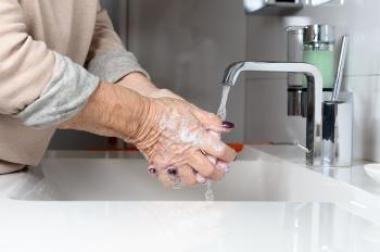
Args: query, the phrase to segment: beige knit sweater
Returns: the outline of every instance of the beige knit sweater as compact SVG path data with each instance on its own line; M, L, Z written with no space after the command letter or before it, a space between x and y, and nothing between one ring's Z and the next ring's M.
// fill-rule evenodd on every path
M101 7L98 0L1 0L0 5L0 173L10 172L24 165L37 165L40 161L55 130L55 125L79 112L101 79L114 82L132 71L143 71L132 54L124 50L119 38L114 31L108 15ZM87 71L82 66L88 67Z

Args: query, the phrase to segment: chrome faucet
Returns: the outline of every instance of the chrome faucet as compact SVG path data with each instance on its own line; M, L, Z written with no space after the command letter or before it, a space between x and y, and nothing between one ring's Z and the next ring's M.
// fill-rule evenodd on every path
M306 147L308 151L306 153L306 164L311 166L315 164L316 158L320 157L321 147L321 136L322 114L322 108L323 92L322 88L323 84L322 76L318 68L310 64L302 63L281 63L259 62L237 62L230 65L225 72L222 84L232 86L236 84L240 74L245 71L260 72L272 72L295 73L304 73L307 79L307 90L306 95L307 95L305 112L306 114Z

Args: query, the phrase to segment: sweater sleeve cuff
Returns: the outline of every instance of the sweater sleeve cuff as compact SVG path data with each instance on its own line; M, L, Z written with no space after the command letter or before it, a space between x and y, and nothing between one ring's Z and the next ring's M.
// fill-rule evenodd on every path
M29 105L22 111L15 116L21 119L26 126L35 127L48 127L59 124L73 117L83 109L92 93L95 91L99 84L99 78L91 74L81 66L72 62L69 58L56 53L55 54L55 66L53 76L52 78L44 89L39 98Z
M131 53L123 49L117 49L97 54L89 63L88 66L88 71L97 76L102 80L112 83L115 83L130 73L135 72L139 72L143 74L148 78L150 78L149 74L140 66L135 56Z

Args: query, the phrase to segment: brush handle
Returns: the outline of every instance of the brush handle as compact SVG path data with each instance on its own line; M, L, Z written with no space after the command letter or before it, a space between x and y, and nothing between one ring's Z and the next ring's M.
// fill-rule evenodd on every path
M344 35L346 36L343 36L341 50L338 68L337 70L337 74L334 86L333 93L331 99L331 101L337 101L339 97L339 95L341 88L344 70L347 56L348 47L349 39L348 35Z

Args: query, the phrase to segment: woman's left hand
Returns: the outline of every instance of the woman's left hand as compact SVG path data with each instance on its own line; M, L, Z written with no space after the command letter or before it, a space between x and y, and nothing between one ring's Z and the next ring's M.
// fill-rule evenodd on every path
M215 120L215 115L211 113L208 113L202 110L190 103L180 96L167 89L159 89L147 78L143 74L139 73L132 73L126 76L120 81L117 84L122 86L133 90L141 94L150 98L169 98L181 100L193 108L197 117L207 125L212 126L208 131L216 137L220 139L220 128L212 128L213 123ZM208 155L206 155L209 160L216 168L224 173L228 171L229 167L227 163ZM198 183L204 183L208 180L197 173L197 179ZM156 169L151 166L147 169L150 171ZM227 133L231 130L227 127L224 132Z

